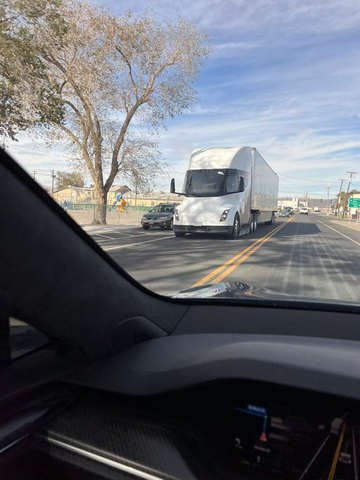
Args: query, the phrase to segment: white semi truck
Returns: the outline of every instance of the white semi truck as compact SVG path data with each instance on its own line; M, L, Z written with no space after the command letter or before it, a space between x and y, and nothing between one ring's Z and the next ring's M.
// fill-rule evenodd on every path
M196 150L192 153L181 194L185 196L183 203L175 210L173 226L175 235L181 237L188 233L206 233L225 234L234 239L241 235L247 234L256 230L257 224L262 222L270 224L274 224L277 209L279 180L277 175L254 147L243 147L213 148ZM176 194L175 180L171 179L171 192Z

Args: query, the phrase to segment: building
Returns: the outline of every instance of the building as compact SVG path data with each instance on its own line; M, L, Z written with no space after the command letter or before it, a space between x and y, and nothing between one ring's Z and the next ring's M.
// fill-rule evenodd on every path
M110 188L107 199L107 205L113 205L116 201L116 196L120 193L126 201L128 206L135 207L150 208L161 203L181 203L183 198L182 196L161 191L162 192L152 192L146 194L132 191L130 188L125 185L121 186L115 185ZM94 187L77 187L69 186L68 188L55 192L53 198L60 204L64 204L65 200L69 204L75 204L92 205L96 203Z
M183 197L179 195L165 192L153 192L146 194L141 193L137 193L133 191L129 191L123 195L124 198L129 206L136 207L146 207L150 208L161 203L182 203Z
M299 199L297 198L286 197L282 198L279 198L278 201L278 209L281 209L287 207L295 208L299 207Z
M66 201L67 203L78 204L96 204L95 195L95 190L93 186L89 187L81 187L69 186L69 187L58 191L54 193L53 197L58 203L62 204ZM108 204L112 204L116 201L116 197L119 193L124 194L130 191L130 188L125 185L122 186L118 185L113 185L110 189L108 194L107 201Z

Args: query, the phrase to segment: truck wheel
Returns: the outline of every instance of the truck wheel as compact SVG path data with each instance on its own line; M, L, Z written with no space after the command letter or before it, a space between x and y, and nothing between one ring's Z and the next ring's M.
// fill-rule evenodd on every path
M181 238L185 236L185 233L181 232L178 232L174 231L175 236L179 238Z
M254 214L254 232L256 232L257 228L257 216L258 215Z
M240 231L240 221L239 216L240 215L236 214L234 220L233 227L230 236L231 239L237 239L239 235Z
M266 224L271 225L273 225L275 222L275 215L273 211L271 219L268 223L267 221Z
M257 216L254 214L251 215L251 216L250 233L255 232L257 228Z

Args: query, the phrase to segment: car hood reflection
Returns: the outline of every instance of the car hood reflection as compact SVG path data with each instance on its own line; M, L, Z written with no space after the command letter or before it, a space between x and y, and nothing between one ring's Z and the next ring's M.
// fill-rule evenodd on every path
M274 302L279 301L291 301L319 303L326 303L333 304L335 300L327 298L320 298L314 295L317 293L315 291L313 297L310 291L308 296L303 296L294 294L278 292L278 291L269 289L256 285L251 285L240 281L238 282L224 282L193 287L176 292L171 296L174 298L204 298L243 299L241 300L250 299L265 300ZM360 306L359 302L343 301L344 304Z

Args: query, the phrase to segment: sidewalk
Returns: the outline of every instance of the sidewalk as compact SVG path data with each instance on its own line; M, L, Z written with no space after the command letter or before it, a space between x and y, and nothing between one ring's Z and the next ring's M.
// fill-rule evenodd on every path
M359 223L355 220L351 220L350 223L348 219L331 219L331 223L344 226L349 228L360 232L360 223Z
M134 212L121 213L115 210L107 213L106 217L107 225L112 226L140 225L142 216L145 212L138 211ZM68 211L67 213L81 226L89 226L92 224L94 217L94 211Z

